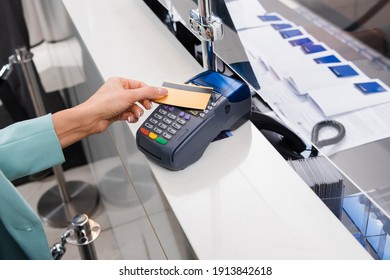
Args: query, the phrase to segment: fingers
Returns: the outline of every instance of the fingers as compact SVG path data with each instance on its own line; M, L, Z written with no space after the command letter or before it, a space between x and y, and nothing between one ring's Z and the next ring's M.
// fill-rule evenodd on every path
M147 86L144 82L115 77L108 80L100 91L100 96L105 97L101 100L114 99L116 102L102 102L111 107L109 111L110 112L110 118L112 118L112 112L114 112L116 120L126 120L130 123L135 123L144 113L144 108L148 110L152 108L152 100L160 99L168 94L168 90L163 88ZM115 92L112 94L103 94L108 92Z
M128 114L126 119L128 123L136 123L138 120L137 116L136 118L135 115L131 112L129 113Z
M125 118L129 123L133 123L137 122L139 118L143 116L144 112L144 111L141 107L136 104L134 104L127 110ZM143 106L147 109L151 109L151 105L149 101L148 103L150 104L149 107L144 105Z
M149 100L142 100L141 103L144 108L150 110L152 107L152 102Z
M127 90L127 98L129 98L128 102L132 104L128 110L129 114L126 119L129 123L133 123L137 122L140 117L144 114L144 110L135 103L139 102L144 108L148 110L152 108L152 103L150 100L158 99L166 95L168 91L166 89L146 86L146 87L131 90Z
M134 104L135 105L132 105L129 111L132 112L137 119L141 117L144 114L144 110L140 107L138 105Z
M123 89L130 94L129 98L130 98L129 102L133 103L138 101L140 102L144 100L152 100L161 98L168 94L168 90L164 88L154 87L149 86L144 83L145 82L134 80L118 77L108 79L107 83L112 84L116 84L120 83ZM148 101L143 106L149 107Z
M168 93L167 89L163 88L159 88L155 87L146 86L144 87L138 88L126 91L130 94L128 94L129 101L132 103L139 101L148 100L152 100L159 99L167 95ZM146 104L148 103L144 104L142 105L148 105Z
M124 90L125 89L134 89L138 88L145 87L147 86L144 82L136 80L134 80L123 78L118 78Z

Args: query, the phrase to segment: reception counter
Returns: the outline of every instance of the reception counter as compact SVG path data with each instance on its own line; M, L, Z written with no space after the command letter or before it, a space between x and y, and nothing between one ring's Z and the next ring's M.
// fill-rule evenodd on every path
M233 133L232 137L214 142L208 147L200 160L182 171L170 171L147 160L146 168L150 168L153 179L167 202L190 245L195 258L206 259L370 259L371 257L346 228L294 171L249 120ZM92 58L101 76L101 82L113 76L121 76L144 81L149 84L159 86L165 81L183 82L202 71L202 67L187 51L141 0L96 0L92 1L62 0L87 51ZM134 136L139 126L151 111L147 111L137 124L127 125L133 139L118 139L118 141L134 141Z

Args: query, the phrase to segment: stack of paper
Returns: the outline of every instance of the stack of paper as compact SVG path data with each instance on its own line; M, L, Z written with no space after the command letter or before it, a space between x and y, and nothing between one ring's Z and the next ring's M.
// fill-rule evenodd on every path
M367 76L352 62L346 60L339 54L324 43L319 41L308 33L304 28L293 23L277 13L266 13L261 15L253 16L259 23L255 26L237 31L239 36L247 50L251 50L251 55L247 56L257 58L250 64L263 64L265 68L274 72L277 78L286 83L295 94L308 97L314 107L318 107L325 118L352 112L388 102L390 102L390 93L387 86L377 79L371 79ZM374 83L381 87L382 91L372 90L363 92L356 84L369 84ZM233 20L237 20L237 15L233 13ZM251 66L256 70L256 65Z
M337 217L341 218L342 202L344 190L343 178L341 174L333 164L326 158L321 156L298 160L289 160L288 162L301 177Z
M390 90L385 84L378 79L374 79L367 82L356 82L352 84L335 84L335 85L322 88L309 90L308 93L311 99L318 105L325 116L330 117L340 114L354 111L385 103L390 102Z
M285 123L292 127L296 132L309 141L312 129L317 122L328 119L333 119L343 124L346 130L346 135L343 140L336 144L324 147L320 150L323 154L329 156L341 151L390 137L390 86L378 79L366 75L352 62L347 60L338 52L314 37L302 26L298 25L279 14L252 5L246 6L248 1L229 0L227 6L232 19L237 29L237 33L247 54L249 61L258 81L262 81L259 95ZM321 131L322 137L332 137L334 130L328 131ZM232 5L240 2L240 9ZM242 15L241 10L249 11ZM332 27L328 30L333 34Z

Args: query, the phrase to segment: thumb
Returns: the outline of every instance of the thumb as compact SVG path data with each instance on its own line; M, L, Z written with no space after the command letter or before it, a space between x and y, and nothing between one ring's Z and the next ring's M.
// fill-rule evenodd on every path
M168 94L168 90L164 88L147 86L145 87L141 87L136 89L126 90L127 94L128 93L132 103L146 99L153 100L161 98Z

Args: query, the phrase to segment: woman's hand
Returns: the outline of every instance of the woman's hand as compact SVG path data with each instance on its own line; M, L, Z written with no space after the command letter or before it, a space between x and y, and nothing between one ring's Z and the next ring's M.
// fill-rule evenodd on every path
M99 88L97 92L86 101L75 107L58 112L53 115L53 119L54 127L63 148L78 141L87 136L105 131L114 121L121 120L126 120L130 123L138 122L138 118L143 115L144 109L151 109L152 105L152 100L161 98L167 94L167 90L162 88L151 87L142 82L123 78L116 77L108 80Z

